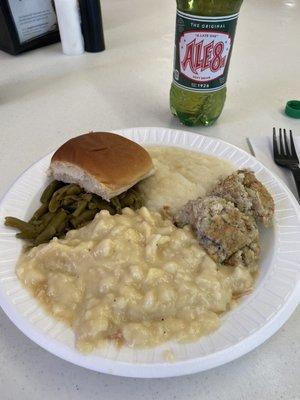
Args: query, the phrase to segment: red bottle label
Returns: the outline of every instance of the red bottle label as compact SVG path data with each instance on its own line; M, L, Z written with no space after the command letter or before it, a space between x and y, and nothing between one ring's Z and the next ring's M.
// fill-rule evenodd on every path
M215 91L225 86L237 20L238 14L225 17L203 17L190 15L177 11L176 32L176 44L174 64L174 83L186 89L194 91Z

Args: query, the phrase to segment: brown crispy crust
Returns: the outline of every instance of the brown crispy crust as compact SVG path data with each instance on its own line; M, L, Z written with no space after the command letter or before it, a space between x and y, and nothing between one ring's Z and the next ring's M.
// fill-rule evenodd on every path
M274 214L275 206L274 201L271 195L264 185L257 179L252 171L246 170L242 170L237 172L244 177L243 182L249 196L252 200L252 209L254 216L263 222L265 226L269 226L271 224Z
M251 215L256 219L264 223L265 226L271 225L274 213L274 202L272 197L264 185L259 181L257 179L252 171L248 170L239 170L223 180L220 181L210 193L212 195L221 197L232 202L243 212Z
M211 257L217 262L222 263L242 248L250 245L253 241L258 242L258 230L253 218L243 213L232 203L219 197L213 196L208 197L191 202L186 205L187 212L185 216L189 215L189 222L196 232L199 242L206 250Z
M241 266L246 266L248 267L256 264L259 258L260 254L260 246L259 242L255 240L255 241L244 247L239 250L226 260L226 264L232 266L236 267Z

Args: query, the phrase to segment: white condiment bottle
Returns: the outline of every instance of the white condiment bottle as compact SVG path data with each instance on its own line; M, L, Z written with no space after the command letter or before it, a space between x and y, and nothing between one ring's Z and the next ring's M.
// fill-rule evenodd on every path
M82 34L81 30L80 17L79 9L77 0L54 0L58 23L62 46L63 53L67 55L78 55L84 53L84 43Z

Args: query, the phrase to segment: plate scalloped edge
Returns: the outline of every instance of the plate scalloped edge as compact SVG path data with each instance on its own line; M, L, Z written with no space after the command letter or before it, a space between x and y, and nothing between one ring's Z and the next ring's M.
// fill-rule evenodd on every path
M245 354L262 343L278 330L293 312L299 302L300 288L299 280L300 266L300 245L298 250L294 245L300 242L300 213L298 204L288 188L271 172L253 157L241 149L220 140L199 135L194 133L164 128L134 128L117 131L117 132L144 145L161 145L176 146L217 156L229 160L237 167L248 167L253 169L272 194L276 203L274 244L276 249L264 261L265 273L253 294L249 295L239 306L225 316L221 328L214 333L194 343L184 344L169 343L154 349L144 351L129 349L118 350L111 345L86 357L74 349L72 331L43 312L35 301L20 284L14 272L16 260L22 246L15 238L13 233L6 227L0 226L0 305L12 321L25 335L50 352L66 360L89 369L121 376L151 378L185 375L209 369L229 362ZM40 160L24 172L11 187L0 203L0 221L5 215L13 214L22 218L36 194L46 181L45 172L49 164L51 154ZM170 349L178 360L172 364L163 360L164 351Z

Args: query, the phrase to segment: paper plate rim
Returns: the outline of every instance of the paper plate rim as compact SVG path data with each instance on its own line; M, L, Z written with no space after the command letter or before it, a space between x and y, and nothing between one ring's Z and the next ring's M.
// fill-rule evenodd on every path
M93 355L85 356L61 343L51 340L37 330L13 305L0 285L0 305L12 322L28 337L40 346L55 355L74 364L99 372L128 377L153 378L172 377L190 374L210 369L234 360L244 355L261 344L276 332L289 318L299 303L300 283L298 278L294 289L285 300L284 304L267 323L253 333L234 345L202 357L193 358L172 363L165 362L155 363L135 363L109 359ZM194 140L208 140L215 144L219 143L232 149L252 160L264 170L275 180L288 196L288 200L293 204L296 214L300 220L300 209L293 195L283 182L271 171L252 156L243 150L218 138L212 138L186 131L163 128L142 127L113 131L132 138L139 141L135 135L136 131L138 137L150 132L166 132L178 135L188 136ZM12 188L16 186L25 174L38 163L50 156L48 154L34 163L17 178L0 200L0 210ZM159 145L164 144L156 140L144 142L140 140L141 144L152 145ZM174 144L174 146L191 149L191 146L184 143ZM165 144L171 146L170 142Z

